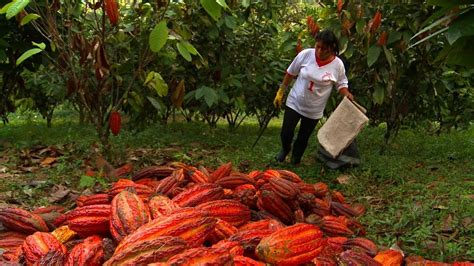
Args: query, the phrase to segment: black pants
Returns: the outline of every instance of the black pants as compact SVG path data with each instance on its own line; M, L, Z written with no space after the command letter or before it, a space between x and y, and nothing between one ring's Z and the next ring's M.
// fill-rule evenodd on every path
M280 137L281 135L282 151L286 156L292 149L292 157L291 159L292 163L299 163L304 152L307 146L309 138L317 125L318 119L311 119L303 116L298 113L294 110L286 106L284 116ZM301 119L301 121L297 137L293 144L293 151L292 148L292 142L296 126Z

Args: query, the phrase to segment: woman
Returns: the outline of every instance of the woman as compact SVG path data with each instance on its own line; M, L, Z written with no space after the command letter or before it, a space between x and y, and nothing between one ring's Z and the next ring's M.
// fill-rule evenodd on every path
M299 53L287 69L285 76L274 100L275 107L280 108L282 104L284 93L290 82L296 77L296 81L293 86L287 98L283 122L281 132L281 141L282 147L275 159L279 162L283 162L290 151L292 151L291 164L299 164L302 156L307 146L309 138L316 126L318 121L322 116L327 102L333 88L334 88L342 95L353 101L353 96L348 89L348 83L343 62L339 57L339 47L338 40L334 33L328 30L324 30L317 34L315 48L305 49ZM296 126L301 119L300 126L297 137L292 146L292 141Z

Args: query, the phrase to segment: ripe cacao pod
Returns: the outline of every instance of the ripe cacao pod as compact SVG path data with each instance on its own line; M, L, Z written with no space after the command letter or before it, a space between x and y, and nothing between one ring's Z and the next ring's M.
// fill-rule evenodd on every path
M79 235L83 237L92 235L97 234L105 234L109 232L109 224L111 212L111 205L105 205L91 205L77 208L66 214L66 222L70 229L74 231Z
M34 265L49 253L55 251L59 252L64 255L67 251L65 246L58 240L54 236L49 233L43 232L35 232L35 233L27 237L22 245L22 249L27 265Z
M86 265L94 266L98 266L102 265L104 258L104 251L102 242L102 238L96 235L85 238L83 242L78 244L72 248L68 255L65 266Z
M112 133L115 136L119 134L121 127L121 116L119 112L117 111L112 111L110 115L109 122L109 126ZM115 0L107 0L104 2L115 2Z
M322 237L323 235L317 226L304 223L299 223L277 231L262 239L256 248L256 253L259 258L265 262L277 265L299 265L309 262L319 254L325 245L325 241Z
M117 2L115 1L117 0L105 0L104 5L105 10L106 14L108 17L111 24L115 26L118 24L119 18L119 7Z
M219 218L227 222L228 222L234 226L238 227L246 223L250 220L250 209L245 205L235 200L231 200L226 199L222 200L217 200L200 204L196 207L207 212L212 216L216 218Z
M38 215L22 209L10 207L0 208L0 221L5 227L18 232L27 234L31 234L38 231L44 232L48 232L49 229L45 221Z

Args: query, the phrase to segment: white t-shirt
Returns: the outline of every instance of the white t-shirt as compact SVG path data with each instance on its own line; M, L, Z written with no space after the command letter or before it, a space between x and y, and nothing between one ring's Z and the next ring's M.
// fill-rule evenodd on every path
M321 67L317 64L316 57L316 52L314 48L304 50L299 53L288 68L287 71L290 75L298 76L287 98L286 105L305 117L313 119L317 119L321 118L332 89L334 87L338 90L345 87L348 87L348 83L343 62L338 56L333 61Z

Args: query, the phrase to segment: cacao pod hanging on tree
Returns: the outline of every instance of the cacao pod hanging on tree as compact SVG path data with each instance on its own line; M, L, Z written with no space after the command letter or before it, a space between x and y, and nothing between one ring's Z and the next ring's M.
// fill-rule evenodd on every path
M110 117L109 122L109 126L112 133L115 136L119 134L121 127L121 117L119 112L117 111L112 111Z
M370 25L369 29L370 33L373 33L380 27L382 16L381 12L377 10L376 13L371 21L369 25Z
M119 10L118 3L115 1L117 0L105 0L104 4L105 12L109 19L110 23L114 26L115 26L118 24L119 18Z

